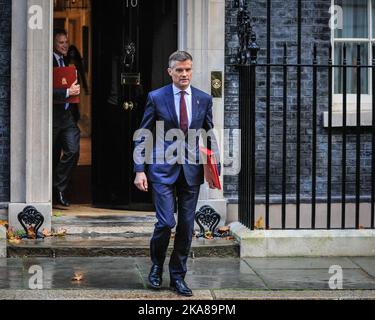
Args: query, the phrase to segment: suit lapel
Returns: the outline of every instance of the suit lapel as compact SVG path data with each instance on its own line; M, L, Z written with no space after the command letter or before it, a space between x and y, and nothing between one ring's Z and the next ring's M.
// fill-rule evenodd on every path
M170 85L169 87L168 85L165 95L165 99L167 107L168 110L176 126L176 128L179 128L179 123L176 112L174 100L173 89L172 85Z

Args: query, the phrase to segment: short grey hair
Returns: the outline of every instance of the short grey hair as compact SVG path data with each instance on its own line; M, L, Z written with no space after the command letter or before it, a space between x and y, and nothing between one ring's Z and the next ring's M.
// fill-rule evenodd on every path
M170 56L169 61L169 68L173 69L175 66L176 62L182 62L187 61L189 60L193 62L193 58L192 55L185 51L176 51Z

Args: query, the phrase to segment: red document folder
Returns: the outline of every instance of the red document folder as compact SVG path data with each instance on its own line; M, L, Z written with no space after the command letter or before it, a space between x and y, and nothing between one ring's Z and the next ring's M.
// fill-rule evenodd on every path
M72 67L55 67L53 71L53 88L56 89L66 89L70 88L73 83L77 80L77 72L75 66L70 66ZM69 103L77 104L81 101L80 100L79 96L72 96L74 97L70 97L64 102Z
M207 182L212 182L213 186L217 189L221 190L222 189L221 184L219 177L218 166L214 153L210 150L206 148L202 147L201 146L200 150L203 156L204 161L205 160L207 156L207 162L208 163L204 162L204 170L205 178Z

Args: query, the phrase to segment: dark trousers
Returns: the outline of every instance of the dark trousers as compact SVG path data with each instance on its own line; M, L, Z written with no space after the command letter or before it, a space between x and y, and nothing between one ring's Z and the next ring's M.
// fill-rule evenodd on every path
M80 151L80 131L71 113L68 109L65 113L61 113L58 119L54 119L53 134L53 185L56 190L63 192L67 189L70 179L72 171L78 163Z
M168 185L152 183L154 203L156 208L156 216L158 221L155 226L155 230L152 238L150 247L151 251L151 257L153 264L162 267L165 261L167 251L171 235L171 231L176 225L174 213L177 211L175 209L177 201L178 212L178 223L175 237L174 246L169 265L170 276L171 280L184 279L187 271L186 265L191 245L194 230L195 212L199 196L200 186L188 186L186 180L182 169L179 178L175 185Z

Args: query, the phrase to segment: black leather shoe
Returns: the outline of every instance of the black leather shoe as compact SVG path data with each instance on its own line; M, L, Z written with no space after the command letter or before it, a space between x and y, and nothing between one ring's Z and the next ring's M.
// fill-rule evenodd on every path
M56 199L57 203L65 207L69 207L70 205L70 204L65 197L64 193L60 191L57 191L56 194Z
M160 289L162 285L162 280L163 268L160 267L156 265L153 265L152 267L148 278L151 288L156 289Z
M174 291L179 295L189 297L193 296L192 290L188 287L184 280L173 280L175 281L171 281L170 288Z

